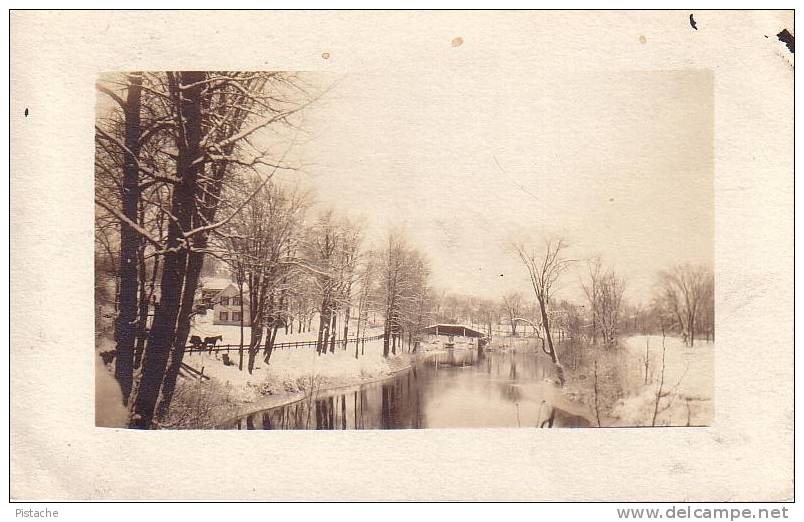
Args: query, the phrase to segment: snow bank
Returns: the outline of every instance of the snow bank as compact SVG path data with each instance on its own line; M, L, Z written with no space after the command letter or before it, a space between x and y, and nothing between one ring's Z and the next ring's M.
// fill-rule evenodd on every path
M664 340L665 348L664 375L656 419L656 425L693 426L710 425L713 419L714 361L714 342L696 341L695 347L687 347L680 338L668 337ZM631 358L644 366L646 343L648 347L648 383L640 382L636 387L629 389L627 395L615 404L612 413L618 420L617 425L642 426L652 424L658 390L662 377L662 336L634 336L624 340L623 345Z
M385 377L409 365L410 356L406 353L386 358L382 356L383 344L381 339L366 343L359 358L355 359L355 347L352 342L345 351L340 344L333 353L318 355L313 347L278 349L273 351L269 364L265 364L262 352L258 354L253 374L247 372L247 349L243 355L244 371L238 370L239 354L237 349L229 350L228 355L233 365L225 366L223 362L225 352L210 354L187 354L184 359L185 363L209 376L211 380L182 379L168 419L164 426L174 428L218 427L220 423L238 413L264 408L336 387L354 385Z

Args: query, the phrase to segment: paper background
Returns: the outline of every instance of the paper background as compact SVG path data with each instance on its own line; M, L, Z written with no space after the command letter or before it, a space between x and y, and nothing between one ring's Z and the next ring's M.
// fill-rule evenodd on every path
M790 500L793 490L793 58L774 36L784 27L793 32L793 12L695 12L698 30L691 29L687 12L550 12L158 12L12 12L11 17L11 497L17 499L278 499L671 500ZM714 425L710 428L567 430L506 429L315 432L176 431L147 433L94 428L93 220L94 82L99 72L116 70L257 69L345 71L377 67L447 68L484 65L492 76L511 66L541 70L713 70L715 90L715 230L717 345ZM459 35L465 43L456 49L450 42Z

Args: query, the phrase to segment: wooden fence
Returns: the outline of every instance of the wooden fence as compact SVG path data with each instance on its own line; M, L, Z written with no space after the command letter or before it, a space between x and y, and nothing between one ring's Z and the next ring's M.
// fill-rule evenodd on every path
M185 347L185 353L198 353L207 352L207 353L228 351L240 349L240 344L228 344L206 345L201 344L199 345L189 345ZM316 347L318 343L317 341L297 341L293 342L275 343L273 349ZM384 338L384 334L360 338L346 338L346 345L357 343L363 343ZM344 346L344 339L335 339L335 346ZM248 344L244 343L243 348L247 350ZM329 346L332 341L327 341L325 345Z

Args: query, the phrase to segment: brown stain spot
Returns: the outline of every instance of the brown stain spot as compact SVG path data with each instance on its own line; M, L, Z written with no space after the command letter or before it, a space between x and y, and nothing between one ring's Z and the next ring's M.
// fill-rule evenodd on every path
M452 47L458 47L462 45L464 41L462 37L458 36L459 37L455 37L451 42Z
M645 36L644 35L640 35L639 38L639 42L642 44L646 44L647 40Z
M330 53L326 52L325 52L321 54L321 56L324 60L328 60L330 57Z

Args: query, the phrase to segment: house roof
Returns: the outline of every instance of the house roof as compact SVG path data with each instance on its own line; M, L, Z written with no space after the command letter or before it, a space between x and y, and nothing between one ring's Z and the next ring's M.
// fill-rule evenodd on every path
M208 277L201 279L201 285L204 290L217 290L219 291L224 289L234 282L227 278L218 278Z

